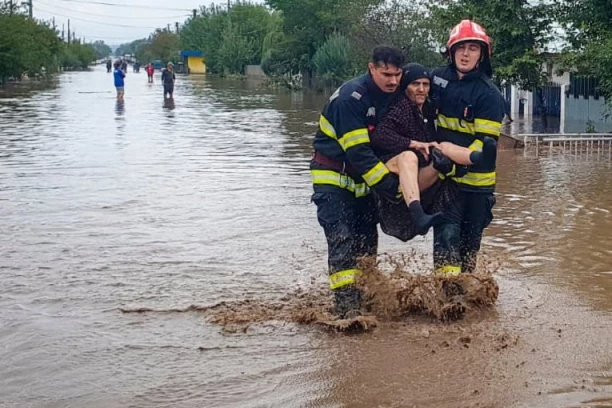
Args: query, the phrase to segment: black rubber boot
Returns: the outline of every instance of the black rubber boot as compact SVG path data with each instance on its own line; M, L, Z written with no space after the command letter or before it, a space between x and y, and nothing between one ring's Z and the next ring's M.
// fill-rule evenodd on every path
M481 151L475 151L470 154L470 161L475 165L483 163L487 168L491 168L495 165L497 153L497 143L494 138L489 137L485 137L483 143L483 147Z
M483 152L483 163L486 167L490 169L495 167L497 156L497 142L494 138L488 137L484 138L482 154Z
M360 309L361 305L361 295L360 291L350 284L349 286L344 287L334 290L335 302L335 314L341 319L352 318L361 315Z
M431 227L440 223L443 219L443 213L439 212L432 214L427 214L423 209L420 201L417 200L410 203L408 207L413 221L416 227L417 233L420 235L424 235L428 232Z
M445 155L438 148L434 148L430 150L431 154L432 162L434 168L440 173L446 177L461 177L467 173L468 167L463 165L458 165Z

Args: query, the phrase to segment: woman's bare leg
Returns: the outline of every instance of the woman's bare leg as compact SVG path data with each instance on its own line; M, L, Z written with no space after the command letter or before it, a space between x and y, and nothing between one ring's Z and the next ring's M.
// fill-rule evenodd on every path
M464 165L470 165L479 164L483 162L495 163L496 158L497 144L494 138L485 137L481 149L476 151L448 142L443 142L439 143L441 152L451 160L457 164Z
M419 178L418 159L415 153L411 151L406 151L389 160L386 164L390 171L399 175L400 185L404 199L408 207L417 232L422 235L426 234L430 227L441 221L442 217L442 213L428 214L423 210L420 200Z
M426 190L435 184L439 179L439 172L435 169L434 169L432 164L430 164L423 168L419 169L418 179L418 183L420 191L422 192Z
M454 162L461 165L471 165L475 164L471 161L470 155L474 152L468 148L464 147L448 142L439 143L441 152Z
M399 175L400 184L404 199L407 205L417 200L420 200L420 192L418 182L419 178L418 159L415 153L411 151L405 151L390 159L386 164L387 168L392 172Z

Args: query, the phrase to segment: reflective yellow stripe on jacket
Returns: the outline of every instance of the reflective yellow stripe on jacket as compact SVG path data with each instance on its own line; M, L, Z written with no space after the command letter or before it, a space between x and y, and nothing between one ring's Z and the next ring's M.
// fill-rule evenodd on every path
M361 128L345 133L338 141L344 151L345 151L352 147L357 145L366 143L370 143L370 140L368 130L365 128Z
M383 178L385 176L390 173L388 169L383 162L379 162L362 176L368 186L373 186L380 182Z
M322 132L333 139L337 139L335 128L331 124L323 115L320 115L319 127Z
M476 187L493 187L496 183L496 171L482 173L470 172L460 178L453 177L452 179L457 182L463 184ZM473 151L482 151L483 143L481 140L477 139L472 142L472 143L468 148Z
M493 187L496 183L496 173L494 170L493 172L479 173L469 172L461 178L452 177L455 182L471 186L478 187Z
M311 175L313 184L326 185L333 185L345 189L354 193L357 198L365 196L371 191L365 183L356 183L352 178L347 175L344 175L332 170L323 170L311 169Z
M334 290L348 285L355 284L357 276L361 275L361 271L357 269L348 269L340 271L334 273L329 276L330 289Z
M492 136L497 139L500 136L502 124L498 122L490 120L476 118L474 121L474 132L486 134L489 136Z
M437 119L438 126L446 129L459 132L468 134L473 135L475 134L474 124L470 122L456 118L448 117L442 114L438 114Z

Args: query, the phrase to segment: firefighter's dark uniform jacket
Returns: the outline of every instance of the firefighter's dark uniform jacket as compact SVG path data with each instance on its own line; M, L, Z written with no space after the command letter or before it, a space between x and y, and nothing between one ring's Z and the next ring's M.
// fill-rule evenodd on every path
M481 150L485 136L499 139L504 113L504 105L501 94L489 78L480 71L474 71L467 74L460 80L453 65L435 69L432 73L432 89L430 95L437 109L437 130L436 141L441 142L446 141L475 150ZM492 208L495 203L494 191L496 182L495 160L484 160L483 164L470 167L468 173L461 177L452 177L453 182L447 187L458 189L459 193L453 203L445 209L445 222L434 227L434 266L437 273L454 275L464 272L472 272L475 267L477 254L480 248L483 231L492 220Z
M314 139L313 146L315 151L340 165L341 167L323 164L315 158L311 164L311 174L315 192L331 191L338 188L350 191L357 198L368 195L371 189L375 189L380 195L394 198L398 196L399 182L397 176L391 173L384 164L374 153L370 145L369 133L373 131L382 112L388 109L395 95L382 92L375 84L368 73L342 85L330 98L323 110L319 120L319 127Z
M338 298L353 290L351 286L360 272L357 268L358 259L363 256L376 254L378 241L377 222L377 210L371 190L375 191L381 195L394 198L401 197L398 178L395 174L391 174L385 165L374 153L370 145L370 136L383 112L387 110L395 95L382 92L375 84L368 73L344 84L331 97L323 109L313 144L315 154L310 166L314 191L312 199L317 206L317 218L324 230L328 245L329 285Z
M474 150L481 150L483 141L485 136L499 139L504 113L504 106L502 98L497 88L490 79L479 71L474 71L466 74L460 81L454 66L446 66L435 69L432 74L432 86L431 97L437 108L437 142L447 141ZM458 183L461 190L466 191L486 193L492 193L495 188L496 179L495 166L476 165L471 167L468 173L464 177L452 178Z

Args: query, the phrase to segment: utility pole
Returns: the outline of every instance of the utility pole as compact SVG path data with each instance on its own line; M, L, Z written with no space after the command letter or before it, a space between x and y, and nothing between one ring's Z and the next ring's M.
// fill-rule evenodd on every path
M197 9L193 9L193 18L195 19L197 16Z
M170 32L171 32L170 28L170 24L168 22L167 27L167 31Z
M9 15L12 15L13 13L13 0L9 0Z
M178 36L179 32L179 22L175 22L176 33Z
M227 0L227 7L229 13L231 6L231 0Z
M55 17L52 18L53 31L55 32L56 30Z
M67 43L70 44L71 42L71 36L70 23L70 19L68 19L68 23L67 26L68 24L67 33Z
M63 22L62 27L62 42L66 41L65 40L65 27Z
M28 4L29 8L29 18L32 19L33 17L33 0L29 0Z

